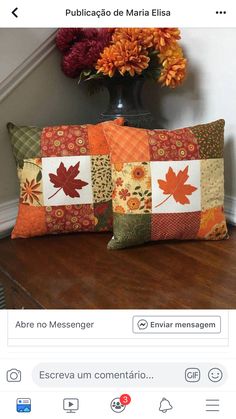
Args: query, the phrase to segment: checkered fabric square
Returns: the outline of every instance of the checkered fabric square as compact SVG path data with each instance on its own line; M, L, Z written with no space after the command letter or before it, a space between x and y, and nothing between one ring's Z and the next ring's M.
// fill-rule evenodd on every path
M55 233L83 232L87 231L91 232L110 231L112 227L112 205L111 201L112 189L111 169L108 145L102 129L103 124L93 125L65 125L40 128L24 126L19 127L9 122L8 126L13 150L17 165L18 174L20 185L20 192L19 209L16 224L12 233L12 238L23 238ZM122 124L124 119L120 118L113 122L106 122L104 125Z
M196 239L219 240L228 237L227 229L223 207L224 201L224 178L223 155L224 133L224 120L220 120L210 123L171 131L165 130L148 130L110 125L103 128L110 148L112 168L113 191L112 195L114 236L107 247L113 249L123 248L143 243L152 240L183 239Z

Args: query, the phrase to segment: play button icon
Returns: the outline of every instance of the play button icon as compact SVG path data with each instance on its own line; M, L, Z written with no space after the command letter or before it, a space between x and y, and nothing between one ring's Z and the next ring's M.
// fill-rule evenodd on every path
M65 398L63 401L63 410L64 410L68 413L74 413L79 410L79 399L75 398Z

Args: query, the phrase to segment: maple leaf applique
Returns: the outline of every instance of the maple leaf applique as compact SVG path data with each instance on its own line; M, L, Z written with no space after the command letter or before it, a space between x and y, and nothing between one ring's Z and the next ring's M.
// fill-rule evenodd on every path
M193 192L197 190L197 188L189 184L185 184L189 177L188 170L189 166L185 166L187 167L182 171L181 169L176 175L174 171L170 166L166 176L166 180L157 179L159 186L163 191L163 194L168 195L161 203L156 206L156 208L165 203L169 198L173 197L176 202L183 205L191 203L186 195L192 195Z
M73 166L70 166L67 170L62 161L59 167L57 170L57 174L49 173L50 182L54 184L54 188L59 188L56 192L47 199L50 199L56 195L60 190L64 191L65 195L72 197L70 198L80 197L79 190L88 185L88 183L79 179L76 179L76 177L80 172L79 170L80 162Z

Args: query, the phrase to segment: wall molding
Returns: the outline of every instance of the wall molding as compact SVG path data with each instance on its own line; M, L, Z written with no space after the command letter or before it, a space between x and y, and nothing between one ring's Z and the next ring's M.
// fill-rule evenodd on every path
M2 204L0 204L0 238L5 237L9 235L15 223L15 222L17 216L18 208L18 199L15 199Z
M0 238L5 237L9 235L15 223L17 215L18 209L18 199L14 199L5 203L0 204ZM225 212L227 220L230 224L236 225L236 198L225 195Z
M22 82L41 62L56 48L55 40L55 36L56 30L55 30L31 55L25 60L12 72L0 83L0 103Z

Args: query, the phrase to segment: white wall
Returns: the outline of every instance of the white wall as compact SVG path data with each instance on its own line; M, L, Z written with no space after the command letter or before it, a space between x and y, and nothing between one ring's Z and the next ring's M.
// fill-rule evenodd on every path
M155 97L151 85L145 95L146 101L152 103L152 110L156 115L160 125L170 129L180 127L188 126L193 124L206 123L220 118L224 118L226 122L225 135L225 178L226 194L230 196L236 197L236 79L236 28L226 29L182 29L182 45L189 62L188 78L182 87L174 90L170 89L161 89Z
M147 83L144 93L144 101L156 117L158 127L174 128L212 121L218 118L225 118L226 122L225 166L226 192L229 197L233 197L236 201L236 148L235 144L236 138L236 59L235 55L236 29L222 29L182 29L182 44L189 61L189 71L188 78L182 87L174 90L161 88L157 85ZM11 121L17 124L44 125L62 123L83 123L96 121L99 113L106 107L107 97L106 93L100 93L93 96L88 95L84 86L77 86L76 81L65 77L60 70L60 54L54 49L23 81L5 98L0 102L0 206L17 197L18 191L15 166L6 129L6 122ZM0 32L0 57L6 57L6 47L4 40L10 35L11 40L16 37L21 48L12 49L12 57L7 52L7 57L0 64L0 81L6 78L6 71L11 72L42 40L47 38L51 31L46 29L29 30L17 29L11 30L3 28ZM236 221L236 203L233 214ZM29 46L30 38L34 42ZM1 99L1 81L0 83L0 101ZM27 39L27 46L22 47Z
M37 49L54 30L52 29L0 29L0 42L1 60L0 83L1 83L15 70Z

